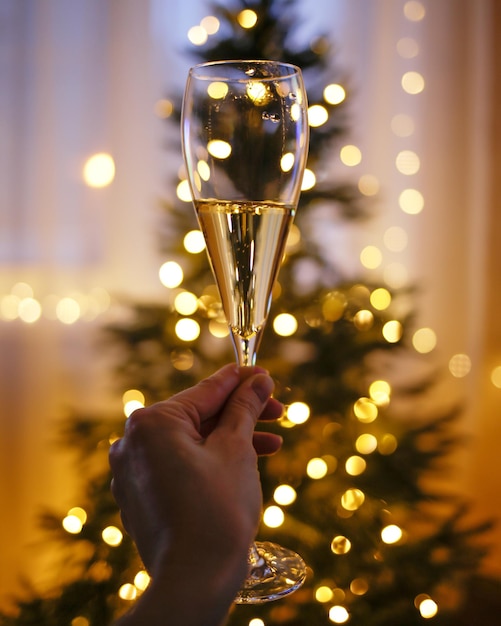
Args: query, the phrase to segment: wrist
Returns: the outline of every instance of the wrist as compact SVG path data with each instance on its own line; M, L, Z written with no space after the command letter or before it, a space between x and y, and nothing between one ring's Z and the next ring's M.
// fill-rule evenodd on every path
M247 549L238 548L225 555L220 554L212 560L204 553L200 559L191 562L182 552L174 554L164 560L165 564L156 573L147 589L130 612L116 623L115 626L165 626L167 618L170 626L221 626L248 572L247 557Z

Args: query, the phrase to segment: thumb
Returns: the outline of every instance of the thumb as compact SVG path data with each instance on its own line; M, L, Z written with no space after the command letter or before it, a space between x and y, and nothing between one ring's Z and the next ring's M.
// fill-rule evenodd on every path
M274 389L274 381L268 374L260 373L245 379L231 395L226 404L216 429L213 434L217 433L221 435L226 436L233 434L237 434L251 441L256 423L258 419L265 407Z

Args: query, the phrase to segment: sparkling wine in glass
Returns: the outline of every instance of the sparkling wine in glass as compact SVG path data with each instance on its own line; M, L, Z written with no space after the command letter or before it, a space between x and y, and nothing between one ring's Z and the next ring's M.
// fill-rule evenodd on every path
M229 325L238 364L254 365L271 303L272 290L279 271L290 227L297 207L308 147L307 100L300 69L290 64L265 60L254 61L236 60L204 63L190 69L185 91L182 116L183 149L194 206L205 241L209 260L219 291L224 312ZM305 579L305 563L298 554L269 542L255 542L249 552L250 573L236 603L259 603L277 599L298 588Z

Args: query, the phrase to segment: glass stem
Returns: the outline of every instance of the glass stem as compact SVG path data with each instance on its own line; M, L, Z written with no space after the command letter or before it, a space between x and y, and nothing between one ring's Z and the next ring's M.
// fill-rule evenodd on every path
M256 364L257 352L261 338L262 329L247 338L242 337L237 331L232 329L232 337L237 363L241 366L251 366Z

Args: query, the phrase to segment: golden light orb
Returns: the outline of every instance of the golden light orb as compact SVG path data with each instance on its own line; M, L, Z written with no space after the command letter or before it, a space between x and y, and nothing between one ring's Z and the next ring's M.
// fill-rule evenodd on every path
M201 330L199 323L195 320L190 318L182 318L176 323L175 328L175 333L177 337L183 341L190 342L195 340L199 337Z
M388 343L397 343L401 339L403 332L403 328L401 323L397 320L390 320L383 325L382 332L383 336Z
M182 315L186 316L191 315L197 311L198 307L198 299L195 294L187 291L183 291L177 294L174 300L174 307L177 312Z
M296 490L291 486L287 484L280 484L274 491L273 498L277 504L284 506L290 505L296 500L297 496Z
M197 229L187 232L183 240L183 244L186 251L192 254L197 254L203 251L206 247L205 240L203 234L200 230Z
M120 545L123 539L123 533L115 526L111 525L103 529L102 534L102 538L105 543L113 547Z
M282 336L287 337L293 335L296 331L298 327L298 322L296 318L292 315L287 313L281 313L276 316L273 321L273 328L276 334Z
M134 601L137 597L137 588L133 584L129 583L124 583L119 589L118 594L121 599L128 601Z
M285 518L283 510L278 506L272 505L267 507L264 511L263 516L263 523L267 526L271 528L276 528L280 527L283 523Z
M384 543L389 544L393 544L399 542L403 535L402 529L398 525L392 524L384 527L381 531L381 537Z
M362 155L361 151L357 146L353 145L346 145L341 148L340 153L340 158L342 163L347 166L353 167L361 163L362 159Z
M424 90L425 86L425 81L423 77L419 72L413 71L408 71L402 76L401 83L403 90L407 93L411 95L416 95L420 93Z
M177 262L173 261L167 261L160 267L159 271L159 275L160 281L165 287L170 288L175 288L179 286L183 281L184 275L183 271L181 267Z
M245 9L240 11L237 16L237 20L241 27L245 29L249 29L254 27L257 22L258 18L257 13L250 9Z
M329 586L325 585L321 585L315 589L315 598L318 602L323 603L329 602L333 599L334 595L333 591Z
M351 549L352 544L350 540L346 537L342 535L337 535L339 536L334 537L331 543L331 551L335 554L340 555L347 554Z
M188 31L187 35L188 39L193 45L200 46L204 45L208 39L208 33L204 27L200 25L192 26Z
M100 188L108 186L113 180L115 176L115 164L111 155L107 153L97 153L90 157L86 162L83 169L83 179L88 186L96 188Z
M350 615L347 609L340 605L335 605L330 608L329 613L329 618L333 623L340 624L346 623L350 619Z
M381 265L383 258L381 250L377 247L373 245L369 245L364 247L360 254L360 259L361 263L365 268L370 269L376 269Z
M373 435L369 433L364 433L357 438L355 442L355 447L357 451L361 454L367 455L373 453L377 448L377 438Z
M430 352L434 350L436 346L437 342L437 337L435 332L430 328L422 328L415 331L412 338L412 342L413 346L418 353L425 354Z
M449 370L452 375L457 378L462 378L466 376L470 373L472 364L470 357L466 354L461 353L453 355L449 361Z
M326 86L323 91L323 96L326 102L332 105L337 105L344 101L346 97L346 92L344 88L339 84L334 83Z
M353 455L346 460L345 467L347 473L351 476L357 476L362 474L366 470L367 464L365 460L361 457L357 455Z
M311 169L306 168L304 171L303 178L301 186L301 191L306 191L314 187L316 183L316 177L314 173Z
M307 475L311 478L317 480L322 478L326 476L328 472L328 466L325 460L321 458L316 457L309 460L306 470Z
M365 499L365 495L360 489L352 488L347 490L342 494L341 499L341 504L344 509L348 511L354 511L358 509L364 503Z
M322 105L317 104L309 107L308 110L308 123L310 127L314 128L319 127L323 125L328 121L329 115L327 109Z
M354 413L358 420L362 423L370 423L374 421L378 416L378 408L376 404L372 399L365 397L360 397L354 404L353 409Z
M305 403L300 401L296 401L287 406L286 413L287 417L289 421L295 424L303 424L309 419L310 415L310 407Z

